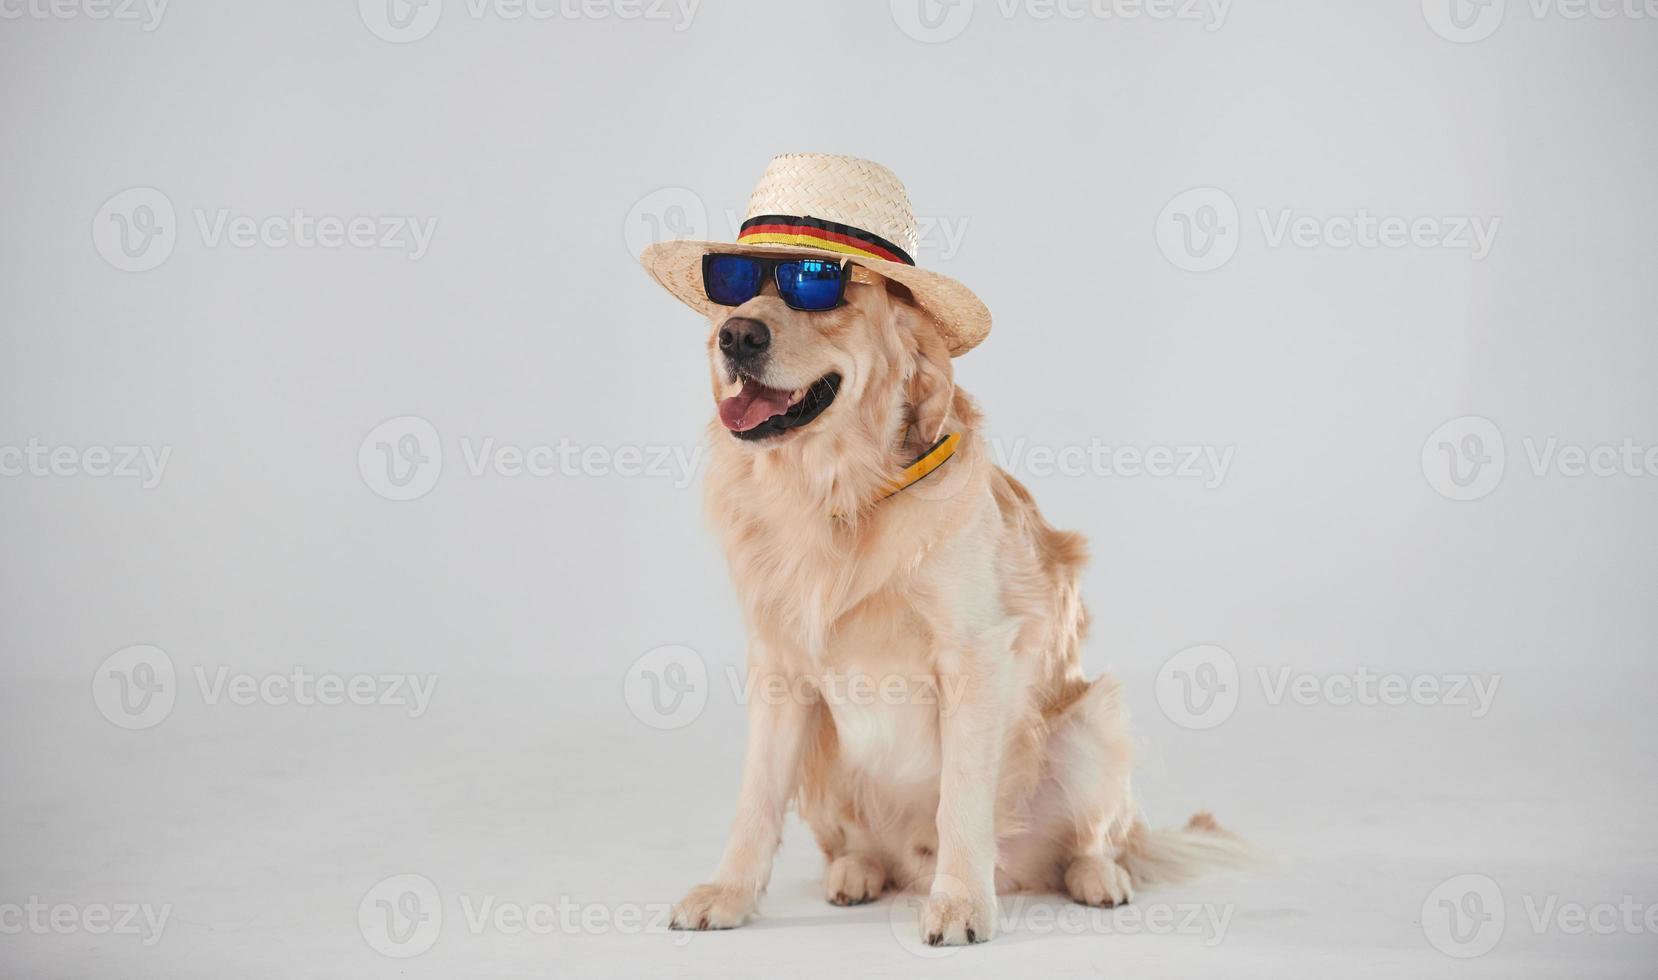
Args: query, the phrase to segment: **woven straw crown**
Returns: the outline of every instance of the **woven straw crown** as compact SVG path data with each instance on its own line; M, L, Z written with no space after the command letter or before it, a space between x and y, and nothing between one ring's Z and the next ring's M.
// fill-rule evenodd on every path
M750 198L746 218L767 215L793 215L808 216L869 231L898 245L911 257L916 253L918 240L916 222L908 196L897 176L884 166L858 158L815 154L785 154L772 159Z
M895 174L879 164L853 157L827 154L785 154L772 159L752 194L737 243L670 241L648 245L639 258L649 273L681 301L709 317L724 309L708 300L701 279L702 256L711 253L837 255L906 286L921 308L931 317L954 357L982 342L990 327L990 311L966 286L946 276L916 267L913 257L918 243L917 224L907 193Z

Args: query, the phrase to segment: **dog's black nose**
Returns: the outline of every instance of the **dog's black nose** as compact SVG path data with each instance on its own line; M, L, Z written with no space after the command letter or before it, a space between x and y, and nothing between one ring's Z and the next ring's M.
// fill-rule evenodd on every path
M733 360L740 361L759 356L768 349L771 339L770 331L764 323L755 319L743 317L733 317L723 324L718 335L719 349Z

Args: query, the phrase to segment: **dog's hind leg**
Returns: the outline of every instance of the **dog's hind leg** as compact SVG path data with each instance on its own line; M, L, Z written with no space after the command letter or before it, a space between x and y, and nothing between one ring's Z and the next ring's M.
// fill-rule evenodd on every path
M1131 900L1133 878L1119 862L1134 822L1135 809L1131 793L1132 741L1116 681L1103 676L1082 688L1048 720L1049 732L1044 751L1044 777L1030 800L1028 831L1003 850L1007 873L1023 890L1063 891L1078 903L1108 908Z
M1201 812L1179 829L1153 829L1144 823L1133 800L1129 777L1132 761L1126 714L1119 705L1114 682L1102 677L1055 719L1048 745L1048 771L1037 804L1046 838L1054 842L1064 890L1077 903L1106 907L1128 903L1135 888L1185 880L1210 871L1246 868L1262 860L1259 850L1218 826L1212 816Z

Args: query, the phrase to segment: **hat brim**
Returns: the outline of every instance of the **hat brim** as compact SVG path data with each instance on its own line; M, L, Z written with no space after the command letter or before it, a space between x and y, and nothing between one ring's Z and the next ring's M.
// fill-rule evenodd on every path
M847 255L855 264L904 285L913 294L918 305L933 318L953 358L962 355L983 341L990 329L991 317L988 308L969 288L948 276L899 262ZM725 309L707 298L702 281L702 257L709 253L822 257L839 253L785 244L743 244L678 240L651 244L640 253L640 262L651 276L680 301L705 316L712 316L716 310Z

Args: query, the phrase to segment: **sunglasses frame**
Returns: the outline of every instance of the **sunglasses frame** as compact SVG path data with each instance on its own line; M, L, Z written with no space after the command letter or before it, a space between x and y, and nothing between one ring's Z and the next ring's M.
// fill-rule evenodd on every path
M801 261L828 261L829 257L810 255L787 255L769 256L735 252L706 252L702 257L702 269L704 294L710 301L720 306L729 306L715 299L709 292L708 283L710 262L717 257L738 257L753 260L761 265L762 283L766 277L770 277L780 297L789 308L801 312L827 312L845 304L846 283L874 284L880 281L875 274L857 265L851 257L841 258L840 265L839 291L834 305L820 309L803 309L794 305L785 297L781 282L777 277L778 267L783 263Z

